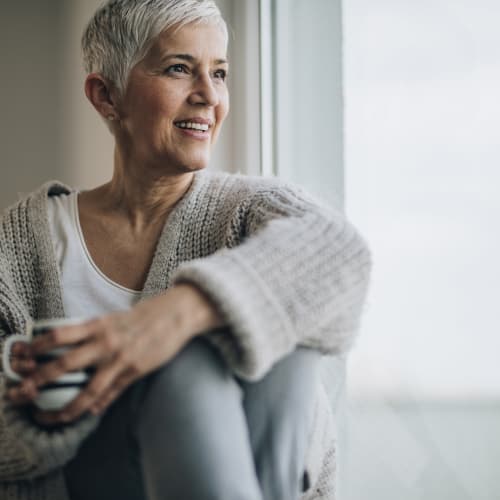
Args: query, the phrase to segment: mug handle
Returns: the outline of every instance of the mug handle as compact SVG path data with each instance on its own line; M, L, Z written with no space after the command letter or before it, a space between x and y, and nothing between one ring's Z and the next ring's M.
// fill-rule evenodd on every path
M7 338L4 342L2 356L2 367L5 374L9 379L16 382L20 382L23 378L21 376L12 370L10 363L10 354L13 343L17 342L21 342L30 343L31 338L27 335L19 334L15 334L7 337Z

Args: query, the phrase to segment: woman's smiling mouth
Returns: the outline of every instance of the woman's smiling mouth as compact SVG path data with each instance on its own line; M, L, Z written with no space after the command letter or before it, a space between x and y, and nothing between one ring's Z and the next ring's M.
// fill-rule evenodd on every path
M175 122L174 125L181 130L184 135L200 140L206 140L210 135L209 131L212 126L212 121L207 119L201 118L193 118Z

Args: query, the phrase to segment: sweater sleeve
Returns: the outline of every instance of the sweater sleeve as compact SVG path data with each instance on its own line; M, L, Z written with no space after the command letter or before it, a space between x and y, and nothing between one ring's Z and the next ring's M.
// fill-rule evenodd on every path
M30 480L45 475L66 463L74 456L83 439L95 429L98 421L96 417L87 417L73 424L55 429L45 429L35 424L23 408L15 408L5 399L6 381L4 374L0 370L0 481ZM3 346L3 339L6 333L0 329L0 353Z
M275 362L299 345L317 349L326 354L342 354L350 348L357 330L368 287L371 264L370 252L364 240L340 212L316 202L301 190L284 184L260 190L253 195L245 222L245 237L240 244L232 248L225 248L207 257L186 262L178 268L173 278L174 283L189 282L201 289L214 304L225 319L227 327L209 332L208 337L221 351L229 365L237 375L248 380L256 380L262 377Z

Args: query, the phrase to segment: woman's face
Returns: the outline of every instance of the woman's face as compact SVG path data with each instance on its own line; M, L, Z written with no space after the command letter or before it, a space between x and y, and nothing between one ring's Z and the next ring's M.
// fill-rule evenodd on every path
M118 145L126 161L138 162L143 166L166 168L174 172L185 172L201 169L207 166L211 152L229 108L229 102L226 78L228 67L226 59L226 39L224 33L216 24L189 24L177 30L164 32L157 39L145 58L132 69L125 93L118 106L120 122L116 135Z

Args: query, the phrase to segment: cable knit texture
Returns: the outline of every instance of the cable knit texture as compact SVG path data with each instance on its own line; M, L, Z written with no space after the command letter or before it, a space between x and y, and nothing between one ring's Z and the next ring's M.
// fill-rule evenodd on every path
M299 345L315 348L326 354L341 355L350 348L357 330L367 290L371 265L367 245L354 228L339 211L322 205L298 188L274 178L251 177L202 171L196 173L188 191L172 210L164 226L140 300L159 294L176 283L189 282L204 291L226 320L227 327L206 333L236 375L247 380L258 380L282 357ZM59 276L47 216L47 197L69 192L69 188L57 182L49 182L4 212L0 228L0 341L10 334L23 332L28 319L64 317ZM76 454L80 443L98 426L98 418L87 417L60 430L45 430L33 423L24 410L11 407L3 398L5 380L0 373L0 500L68 500L60 468ZM320 387L318 393L306 462L310 487L301 500L333 500L335 496L335 436L332 412L325 389Z

